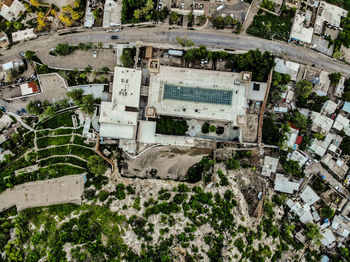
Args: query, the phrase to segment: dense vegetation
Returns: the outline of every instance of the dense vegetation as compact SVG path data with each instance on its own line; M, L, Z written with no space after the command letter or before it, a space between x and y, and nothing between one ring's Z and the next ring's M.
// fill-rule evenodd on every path
M188 130L188 125L186 121L187 120L182 119L180 120L174 119L170 117L161 117L157 122L156 129L156 133L170 135L185 135L185 134Z
M247 33L260 37L268 39L276 39L286 41L289 39L292 22L294 15L295 11L288 9L283 9L279 17L275 15L266 12L266 13L261 10L259 10L252 23L247 29Z

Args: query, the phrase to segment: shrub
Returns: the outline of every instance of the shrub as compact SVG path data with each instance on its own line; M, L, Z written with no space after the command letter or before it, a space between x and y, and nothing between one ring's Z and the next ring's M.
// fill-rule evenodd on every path
M216 131L216 126L212 125L210 125L209 129L209 133L210 132L212 133Z
M208 122L205 122L202 127L202 133L206 134L209 133L209 129L210 125Z
M227 159L225 163L226 164L226 168L229 170L234 170L240 168L240 164L239 160L235 159L232 157L228 159Z
M124 184L121 183L117 185L116 187L115 196L118 198L116 199L122 200L126 198L125 188Z
M109 193L107 191L103 190L99 192L98 197L98 198L100 202L104 202L109 196Z

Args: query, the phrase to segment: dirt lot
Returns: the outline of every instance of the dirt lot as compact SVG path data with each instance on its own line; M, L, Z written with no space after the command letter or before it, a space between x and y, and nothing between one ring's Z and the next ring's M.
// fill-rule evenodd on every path
M244 128L242 128L242 134L244 143L245 142L257 142L258 128L258 118L259 118L257 114L247 114L247 126Z
M37 53L42 62L50 67L62 68L69 69L85 69L89 65L94 69L100 69L105 66L112 70L116 66L117 58L117 54L116 50L112 49L93 49L97 51L97 56L95 59L93 56L93 50L85 51L77 50L70 54L66 56L53 56L49 55L49 48L45 50L43 48Z
M136 159L130 159L123 162L121 173L122 175L128 177L153 178L159 177L163 179L180 180L184 180L186 174L189 168L190 167L201 160L203 156L211 154L212 150L194 148L165 146L160 147L148 151L140 156Z

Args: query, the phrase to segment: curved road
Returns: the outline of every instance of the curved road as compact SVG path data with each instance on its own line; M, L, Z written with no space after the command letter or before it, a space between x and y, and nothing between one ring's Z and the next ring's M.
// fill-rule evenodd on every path
M154 27L152 28L127 28L118 34L120 40L110 40L112 34L101 30L91 30L84 32L59 36L56 34L41 36L37 39L21 43L13 47L9 50L1 51L2 57L0 57L4 62L10 59L20 51L32 50L38 52L42 48L54 47L61 42L67 42L71 44L77 44L81 42L90 42L118 43L135 42L139 40L146 42L170 44L168 43L176 43L176 36L185 37L194 41L196 45L204 45L217 48L245 50L256 49L265 50L288 59L310 65L314 64L316 66L331 72L335 71L340 72L346 75L350 75L350 65L336 61L329 57L310 49L278 41L272 41L245 35L237 35L222 31L205 30L205 31L197 31L178 29L174 29L170 30L164 27Z

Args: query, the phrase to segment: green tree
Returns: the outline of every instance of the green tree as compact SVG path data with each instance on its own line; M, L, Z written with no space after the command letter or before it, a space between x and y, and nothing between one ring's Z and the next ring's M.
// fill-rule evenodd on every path
M226 160L225 165L226 163L226 168L229 170L234 170L240 168L240 164L239 160L236 159L232 157L230 157L230 158Z
M29 114L36 115L37 115L37 116L41 114L42 110L40 101L36 100L34 101L32 100L27 104L26 109L27 110Z
M314 243L314 244L319 246L321 243L322 236L317 225L310 222L306 224L306 230L304 232L305 235L308 239L313 241Z
M133 68L135 63L134 57L135 55L135 51L134 49L124 48L123 51L122 56L121 54L120 60L121 62L124 67Z
M331 85L336 86L339 82L342 76L343 75L339 72L335 72L328 75L330 82L331 80Z
M56 47L54 52L59 55L67 55L73 52L76 48L73 46L71 46L67 43L59 43Z
M175 12L171 12L170 15L170 23L173 24L174 24L179 20L180 16L179 14Z
M42 114L44 117L51 117L55 116L56 112L56 111L55 107L51 106L47 106L49 107L46 107Z
M84 113L91 114L94 112L94 106L95 100L92 94L87 95L83 96L82 101L82 105L81 103L80 108Z
M322 208L321 207L321 212L320 212L322 217L325 217L331 220L333 219L335 213L333 209L327 206Z
M305 99L307 99L310 95L312 92L312 83L306 80L302 80L296 83L296 91L297 95Z
M105 173L107 169L107 167L104 162L104 160L102 157L95 155L88 157L88 161L87 166L90 173L98 175L101 175Z
M296 176L300 176L301 174L301 170L300 166L298 162L294 160L288 160L283 164L283 168L287 174L291 174Z
M67 96L71 98L75 104L79 106L80 105L82 104L82 100L84 91L81 89L74 89L71 91L67 92Z
M28 61L32 61L35 56L35 52L33 51L28 50L26 51L25 52L25 57Z
M342 141L340 145L340 149L342 150L342 155L349 155L350 157L350 138L346 136L345 136Z
M292 118L293 124L297 127L302 129L306 128L307 124L308 124L308 120L307 119L303 114L298 111L296 111L295 113L294 111Z

